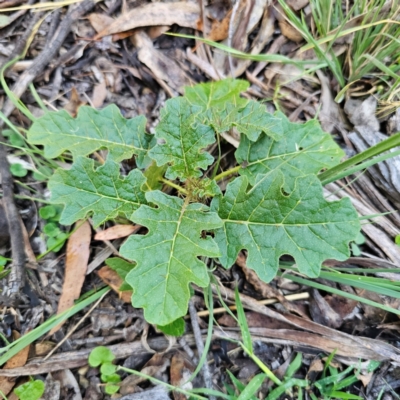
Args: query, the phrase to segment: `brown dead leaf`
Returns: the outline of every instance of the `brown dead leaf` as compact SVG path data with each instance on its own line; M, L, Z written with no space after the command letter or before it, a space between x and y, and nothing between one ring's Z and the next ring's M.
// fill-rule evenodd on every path
M126 291L120 292L119 289L123 283L123 279L120 278L116 271L112 270L109 266L103 266L98 272L99 277L116 292L119 294L120 299L126 303L131 303L131 299L132 293L131 291Z
M56 345L54 342L48 341L44 341L35 344L35 355L38 356L44 356L48 354Z
M286 0L287 5L288 5L296 11L297 11L303 8L309 4L309 0Z
M70 237L67 244L64 282L61 296L59 301L57 315L66 310L74 305L74 301L79 298L81 290L85 277L90 253L91 231L91 227L89 221L78 221L75 226L80 226ZM62 323L52 329L50 334L54 334L62 325Z
M321 359L317 358L312 361L310 367L308 371L308 373L313 372L322 372L324 368L324 364L322 363Z
M98 84L94 86L92 97L92 103L93 107L98 108L102 107L103 104L107 96L107 89L105 79Z
M341 113L339 105L335 102L329 84L329 80L325 74L321 71L317 71L317 75L320 81L321 85L321 96L320 100L322 104L322 106L318 115L321 125L324 131L331 133L333 133L335 127L339 127L344 125L343 117Z
M186 359L178 352L172 357L171 361L170 372L171 384L177 387L181 387L185 383L185 389L192 389L193 387L190 382L188 387L186 383L191 374L192 369L193 370ZM181 393L173 392L174 400L185 400L188 398Z
M184 360L180 353L176 353L172 358L171 361L170 376L171 380L171 384L177 387L181 387L182 371L184 367ZM177 400L184 400L187 398L181 393L174 393L174 399Z
M131 37L131 41L138 50L137 54L140 61L148 67L154 75L154 78L161 84L165 82L176 91L183 93L184 87L191 85L191 80L176 61L154 47L152 41L146 33L142 31L138 31Z
M112 240L125 237L128 236L134 232L137 231L138 226L136 225L117 224L109 228L99 232L95 234L94 239L97 240L101 241Z
M159 26L154 26L147 29L147 33L150 38L150 39L154 40L169 30L171 28L167 25L163 25Z
M359 374L357 377L362 383L365 389L366 386L367 387L371 380L373 376L374 372L372 370L371 372L364 374Z
M69 101L64 107L65 110L74 117L77 115L78 110L80 106L86 104L85 102L81 101L79 94L76 89L75 87L72 87Z
M161 25L171 25L176 24L183 27L198 29L200 12L199 4L186 2L182 2L169 3L157 2L147 4L141 7L135 8L126 13L124 13L106 28L95 36L96 40L108 35L130 30L141 27Z
M30 347L30 345L28 345L7 361L3 368L6 369L10 369L24 366L28 358ZM16 383L15 379L8 377L0 376L0 389L3 395L7 396L11 391ZM20 335L17 331L13 331L13 335L14 339L19 339Z
M291 24L286 21L279 21L279 26L282 34L290 40L291 40L297 43L302 41L303 37L296 28L294 28Z
M232 11L231 9L221 21L215 20L212 23L211 30L207 36L208 39L215 41L221 41L227 38L228 37L229 27Z
M324 365L321 359L319 358L317 358L313 360L312 361L309 368L307 372L306 378L310 380L311 381L315 381L317 377L324 369Z
M314 321L326 326L333 328L338 328L342 325L343 321L340 315L334 310L332 308L326 300L315 288L312 292L313 294L312 298L310 302L310 313Z
M115 20L113 18L103 13L93 13L88 16L88 18L92 26L96 31L98 33L102 31L112 24Z
M387 312L383 310L373 306L368 305L364 303L360 303L360 307L363 309L364 313L363 317L363 321L369 326L377 324L381 324L385 319ZM382 297L377 293L356 288L355 287L355 291L357 295L369 300L382 304L384 304Z
M350 299L347 298L342 296L336 295L328 295L324 297L326 301L335 312L343 319L347 318L348 317L353 314L354 310L358 303L358 301Z
M274 288L270 285L262 281L253 270L249 269L246 264L246 259L243 254L239 254L237 258L236 263L242 270L248 282L265 298L276 298L287 310L295 313L304 317L308 319L308 317L298 304L288 301L283 295L280 291Z
M138 29L132 29L130 30L121 32L113 34L112 37L112 41L115 42L119 41L120 40L124 40L122 39L128 38L134 34L137 30Z

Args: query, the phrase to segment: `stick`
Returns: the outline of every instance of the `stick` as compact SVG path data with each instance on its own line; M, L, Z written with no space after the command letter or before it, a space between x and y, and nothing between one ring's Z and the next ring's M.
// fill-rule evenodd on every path
M8 224L11 243L12 261L11 271L8 280L8 295L11 300L11 304L18 302L20 289L24 286L25 281L24 277L26 257L24 249L24 240L23 233L20 221L20 216L14 201L13 188L13 178L10 172L9 164L7 158L7 152L4 145L0 143L0 168L1 182L4 200L3 204ZM21 54L29 37L34 27L44 13L36 13L33 17L23 36L18 42L13 52L10 56L10 60ZM0 133L0 142L5 143L4 136ZM3 122L0 122L0 129L3 125Z
M25 266L26 258L24 247L23 233L21 229L18 210L14 202L13 187L13 180L7 159L7 152L5 146L0 143L0 172L2 179L2 185L4 200L4 208L10 232L12 258L13 260L11 272L8 279L8 295L13 303L18 302L20 295L20 290L24 286L25 278ZM33 81L37 75L41 73L55 55L64 41L70 30L72 23L82 15L95 6L95 0L85 0L76 7L70 6L68 13L60 25L53 41L40 54L31 65L20 77L12 89L16 97L20 98L27 88ZM18 43L10 59L14 58L18 55L22 53L33 29L43 14L38 12L33 18L23 37ZM7 99L3 109L3 114L8 118L15 107L11 100ZM0 141L5 142L4 137L0 134ZM1 129L4 123L0 123Z
M17 82L13 86L12 90L17 98L21 97L28 87L39 74L42 73L51 60L55 57L59 49L70 31L72 23L79 19L84 14L92 9L96 5L96 0L85 0L76 7L70 6L67 14L61 23L55 34L54 38L51 42L36 58L30 67L22 73ZM11 114L15 107L11 100L7 99L2 113L7 117Z

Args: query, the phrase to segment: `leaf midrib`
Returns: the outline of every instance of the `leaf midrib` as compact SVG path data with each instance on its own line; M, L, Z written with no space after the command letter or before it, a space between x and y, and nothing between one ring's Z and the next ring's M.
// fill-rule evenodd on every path
M92 141L97 142L106 143L108 147L125 147L131 149L147 151L147 149L142 147L138 147L133 145L127 144L126 142L120 143L114 141L101 138L93 138L85 136L79 136L67 133L61 133L61 134L53 132L49 130L45 131L50 135L67 136L65 137L77 139L81 138L83 142L84 141ZM72 147L80 146L81 142L77 143ZM52 146L52 144L50 143L46 143L43 145ZM64 149L60 152L63 152L70 149ZM54 145L58 148L60 148L58 144ZM109 144L110 142L111 146L107 144ZM103 146L99 146L97 147L101 147Z
M128 200L118 197L112 197L105 195L101 194L98 192L94 192L87 190L82 189L75 186L73 186L63 181L63 185L70 188L86 193L92 194L105 199L118 200L122 202L130 204L139 205L146 204L144 203L136 202ZM66 196L67 195L62 195L62 197ZM94 204L98 202L97 200L95 203L90 204ZM114 187L115 189L115 184Z

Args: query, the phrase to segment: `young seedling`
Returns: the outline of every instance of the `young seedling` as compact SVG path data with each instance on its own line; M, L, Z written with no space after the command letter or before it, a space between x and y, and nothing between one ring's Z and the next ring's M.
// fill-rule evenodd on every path
M328 133L323 132L315 119L303 124L291 123L280 111L270 115L263 104L242 98L239 94L247 89L248 82L228 79L223 81L186 88L185 96L168 100L161 111L160 120L153 136L145 132L146 119L142 116L127 120L113 104L100 111L85 106L81 107L76 118L72 118L66 111L50 112L35 121L28 133L28 142L43 145L45 157L55 158L69 151L74 158L70 170L58 169L50 179L48 186L52 194L51 202L65 206L59 222L68 226L91 215L95 226L122 217L147 228L147 234L130 236L120 250L122 257L132 261L133 268L126 273L125 280L133 290L132 305L143 309L146 321L165 327L187 314L191 283L207 288L210 281L206 258L215 258L224 268L231 268L240 250L247 250L247 265L268 283L277 274L280 256L292 255L299 273L315 278L319 276L322 262L328 259L346 260L349 256L349 243L355 240L360 230L359 218L348 198L337 201L326 201L317 175L321 170L338 165L344 154ZM235 155L237 165L230 169L220 171L220 157L216 161L208 149L220 147L223 134L234 128L240 135L240 143ZM126 176L121 175L119 162L135 155L137 167ZM108 157L102 165L87 156L101 149L108 149ZM168 194L156 188L153 175L163 184L175 189L175 193ZM229 179L226 189L220 189L219 182Z
M93 367L100 367L101 377L102 382L106 383L105 392L110 395L118 392L119 388L118 384L121 380L120 376L116 373L117 367L112 363L115 358L114 354L107 348L103 346L99 346L92 350L89 356L89 365Z
M37 400L41 398L45 390L45 385L43 381L39 380L31 380L14 389L14 393L17 395L20 400Z
M61 231L58 221L59 221L62 209L60 206L50 205L39 208L39 214L42 219L47 221L43 228L43 232L47 237L46 244L48 249L52 249L52 251L56 252L60 250L63 246L68 236L65 232Z

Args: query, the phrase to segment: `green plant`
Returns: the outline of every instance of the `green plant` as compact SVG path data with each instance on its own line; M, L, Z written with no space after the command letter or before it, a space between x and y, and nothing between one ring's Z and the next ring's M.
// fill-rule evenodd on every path
M59 222L62 210L62 207L54 205L47 205L39 209L39 214L42 219L46 221L46 223L43 227L43 232L47 237L46 242L47 248L55 252L59 251L63 246L69 235L61 230L58 223Z
M48 332L53 328L93 303L110 291L110 288L101 288L96 291L94 290L86 293L78 300L74 306L57 315L52 316L43 323L34 329L13 342L8 344L0 349L0 354L2 354L0 358L0 366L4 365L7 361L27 346Z
M45 385L43 381L39 380L33 380L31 377L31 380L19 386L15 389L14 388L14 393L17 395L20 400L37 400L42 397L43 394L45 389Z
M113 364L115 357L113 353L106 347L102 346L98 346L91 351L88 361L90 366L95 367L100 367L101 377L102 382L106 383L105 392L110 395L118 392L119 386L117 385L121 380L120 376L116 373L117 369L116 365Z
M344 391L345 389L350 387L359 380L360 371L354 366L350 366L341 372L335 367L331 365L335 355L335 351L330 354L326 360L324 369L321 375L315 382L311 382L307 379L299 379L294 376L303 364L301 353L296 354L286 371L282 380L279 380L259 358L254 354L251 336L247 323L243 307L237 289L236 294L235 302L237 309L237 320L228 307L226 307L227 311L232 317L236 319L240 328L243 341L238 343L249 357L259 366L263 373L255 376L246 386L236 378L228 371L230 378L234 385L236 390L233 390L230 386L225 385L228 394L232 396L232 399L241 399L246 392L250 396L245 398L253 400L257 398L254 395L266 378L269 378L275 385L264 399L269 400L279 400L283 394L288 393L291 398L303 398L304 390L306 390L310 398L314 400L318 398L314 393L317 389L324 400L337 399L362 399L358 396ZM374 371L380 366L380 362L374 361L370 361L367 367L367 373ZM295 388L297 392L297 397L293 397L293 389ZM239 397L235 396L239 392Z
M355 0L351 7L347 6L345 11L341 2L325 0L311 0L310 4L315 28L313 33L304 17L299 18L283 0L278 0L285 14L290 23L301 33L307 43L303 50L313 48L319 60L324 61L337 80L342 90L337 95L336 100L341 100L346 91L350 90L359 94L378 93L384 104L389 104L398 100L400 79L398 61L400 54L400 43L398 39L400 32L400 27L398 20L400 9L398 0L389 3L384 0ZM341 56L336 56L333 47L336 40L353 34L345 54ZM369 81L367 85L362 85L365 80Z
M300 273L318 278L322 262L329 258L344 260L349 257L349 243L357 237L360 227L357 214L348 199L330 202L325 201L317 174L323 169L333 167L339 163L344 154L329 135L323 132L315 119L304 124L292 124L281 112L271 114L258 102L241 98L239 94L249 86L245 81L228 80L186 88L185 96L167 100L154 136L145 132L146 119L140 116L127 121L113 104L100 111L82 106L74 119L66 111L50 112L35 120L27 136L29 144L43 144L45 157L57 157L69 150L75 160L69 170L58 169L49 181L53 204L65 205L59 223L69 225L91 214L95 227L108 220L122 217L148 228L147 235L132 235L119 250L125 258L136 262L136 266L126 275L126 281L133 289L132 304L144 309L145 317L149 322L165 326L186 314L191 282L203 288L209 284L209 277L204 258L217 258L226 269L233 264L239 251L245 249L248 253L247 263L264 281L270 281L277 273L280 257L285 254L293 256ZM207 150L214 142L220 148L220 134L234 128L242 135L235 156L239 166L218 173L220 158L211 170L214 158ZM175 196L151 188L143 172L154 162L160 167L167 167L162 183L176 190ZM126 176L121 176L119 162L135 154L137 167ZM87 156L104 148L108 150L108 157L102 165ZM241 176L231 180L223 194L217 183L237 173Z
M347 399L362 400L362 397L344 391L342 390L349 387L360 380L359 377L360 372L354 366L350 366L341 372L340 372L338 368L331 365L335 352L334 352L329 355L326 361L324 369L321 378L312 385L317 389L324 400L337 399ZM367 368L367 372L371 372L375 370L380 366L380 362L374 361L370 361ZM314 393L310 393L310 396L313 400L317 398Z

